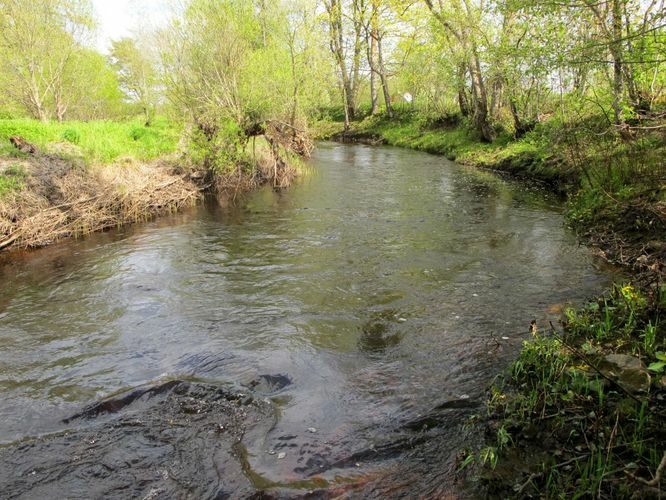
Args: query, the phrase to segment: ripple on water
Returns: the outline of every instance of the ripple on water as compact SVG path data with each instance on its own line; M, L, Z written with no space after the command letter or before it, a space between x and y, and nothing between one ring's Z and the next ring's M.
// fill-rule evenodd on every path
M116 473L121 497L138 494L142 481L158 489L142 492L178 496L181 487L194 477L202 497L221 491L237 494L257 488L283 488L289 492L325 487L378 497L409 492L428 497L446 494L457 447L467 438L459 424L475 410L489 381L516 353L533 317L541 324L554 316L552 304L581 300L599 291L610 278L563 225L559 207L541 194L426 154L394 149L322 144L313 157L314 170L288 191L261 190L245 196L236 208L209 204L169 217L14 257L10 265L0 265L0 396L0 442L26 442L0 451L0 479L17 472L9 491L47 492L47 477L58 477L55 492L82 491L101 478L99 489L86 496L102 495ZM211 396L217 390L271 399L270 418L248 409L247 417L257 416L234 452L240 459L231 464L230 441L214 429L215 419L241 426L248 423L223 407L214 411ZM115 415L61 422L104 397L172 379L186 380L184 395L171 392L134 400ZM164 479L150 475L164 472L175 456L189 462ZM211 472L218 466L240 472L228 483ZM205 410L200 420L185 408ZM72 456L93 458L65 464ZM56 433L42 441L34 436Z

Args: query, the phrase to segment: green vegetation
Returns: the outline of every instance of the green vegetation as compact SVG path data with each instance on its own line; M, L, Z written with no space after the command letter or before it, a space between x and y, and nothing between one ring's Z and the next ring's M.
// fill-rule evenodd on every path
M0 200L7 194L13 191L17 191L23 188L26 178L28 174L22 166L17 164L12 164L0 173Z
M571 169L562 168L553 148L549 148L546 127L539 127L520 139L515 139L510 135L505 133L492 143L481 142L473 129L465 125L459 116L454 115L440 120L444 123L433 122L432 118L420 113L412 112L401 113L394 110L394 117L389 119L384 115L371 116L359 122L352 123L345 133L341 123L322 121L315 123L315 130L318 137L325 139L344 136L345 140L375 143L381 143L443 155L452 160L465 164L496 170L504 171L514 176L543 182L562 190L570 183L575 182L575 176Z
M658 492L658 481L652 480L664 457L666 405L660 392L666 388L666 380L662 379L666 347L666 286L654 284L647 295L630 285L615 286L608 295L579 309L566 310L563 333L553 330L535 334L533 339L525 342L519 357L511 366L505 378L493 386L488 406L492 418L488 427L490 447L482 450L483 456L468 455L484 464L483 457L491 454L500 457L489 467L495 471L481 475L491 495L524 497L535 494L549 498L583 498L592 497L627 498L637 491L642 499ZM513 474L510 480L504 474L513 468Z
M176 149L181 132L180 126L164 119L156 120L151 127L145 127L142 122L135 121L123 122L99 121L84 122L72 121L63 123L53 122L42 122L30 119L14 119L12 120L0 120L0 153L14 154L8 138L18 135L36 146L41 150L76 158L81 158L90 163L109 163L122 158L129 158L144 161L173 153Z
M239 190L270 182L276 189L288 185L298 158L310 154L312 127L318 136L389 144L444 155L456 161L542 182L568 196L567 220L608 259L623 264L649 283L614 288L606 298L568 314L563 333L541 334L526 344L504 385L495 389L489 407L501 423L480 452L467 457L499 470L516 455L522 464L540 463L512 493L552 496L628 496L630 488L661 488L646 479L657 470L664 448L660 377L664 370L663 265L666 258L666 117L666 12L663 1L618 0L573 2L438 0L185 0L156 29L141 29L137 36L111 41L108 56L92 48L95 22L90 0L0 0L0 214L0 249L16 243L38 246L64 235L79 234L72 227L102 228L156 212L155 207L180 207L197 198L200 189ZM594 368L611 353L627 354L651 367L653 381L644 394L629 394ZM128 158L142 162L179 152L181 178L167 169L118 169L103 179L75 167L82 162L99 166ZM550 458L535 451L534 436L549 444ZM60 218L43 216L43 211L65 206ZM8 141L16 135L29 144L16 149ZM115 213L114 217L93 216L104 209ZM126 192L134 192L134 205L127 202Z

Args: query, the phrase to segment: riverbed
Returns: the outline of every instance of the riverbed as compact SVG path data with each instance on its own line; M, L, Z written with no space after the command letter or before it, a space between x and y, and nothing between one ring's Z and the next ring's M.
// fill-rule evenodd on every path
M260 189L224 207L214 200L182 213L34 251L5 255L0 263L0 444L0 490L30 497L47 491L65 496L184 496L249 495L257 489L291 497L311 491L354 491L377 497L405 494L436 496L455 491L455 456L475 436L466 434L464 420L481 410L489 382L516 356L534 318L541 328L557 318L564 302L579 302L601 291L614 275L564 226L561 202L547 193L427 154L394 148L322 143L318 147L305 174L289 190ZM110 461L95 490L95 469L75 466L83 455L94 464L98 446ZM200 426L199 434L150 437L149 426L172 426L176 429ZM145 470L142 478L114 473L114 465ZM137 435L121 430L135 420L144 430ZM224 426L245 426L243 432L225 431ZM221 462L205 458L223 452Z

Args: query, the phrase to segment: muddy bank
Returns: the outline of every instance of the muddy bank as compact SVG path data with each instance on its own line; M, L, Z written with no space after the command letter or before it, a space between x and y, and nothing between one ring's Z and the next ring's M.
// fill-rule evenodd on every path
M0 489L7 498L51 497L124 498L134 497L147 498L237 498L249 496L256 490L244 472L244 437L254 433L265 434L275 423L271 402L210 384L171 381L161 385L137 390L113 399L102 401L65 420L69 428L57 434L23 440L0 448Z

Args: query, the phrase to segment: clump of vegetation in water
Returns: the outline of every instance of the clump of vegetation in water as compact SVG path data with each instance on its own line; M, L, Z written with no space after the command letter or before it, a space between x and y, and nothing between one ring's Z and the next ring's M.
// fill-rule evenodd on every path
M483 464L482 483L489 494L506 497L597 498L657 497L663 493L666 458L666 285L653 283L640 290L633 285L615 286L609 294L581 308L566 310L562 332L552 327L545 332L534 332L504 378L496 382L491 389L488 403L487 446L479 452L469 453L462 462L462 466L475 462Z

